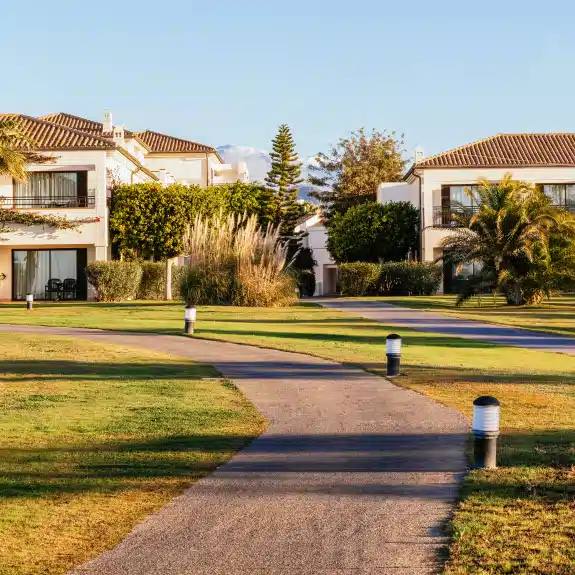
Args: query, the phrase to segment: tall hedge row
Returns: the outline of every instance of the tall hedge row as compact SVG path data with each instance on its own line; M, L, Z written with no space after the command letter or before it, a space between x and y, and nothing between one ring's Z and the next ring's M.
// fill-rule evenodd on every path
M378 295L433 295L440 289L443 273L443 267L430 262L401 261L403 262L384 262L379 264L366 262L341 263L338 267L342 295L351 296Z
M163 300L165 292L165 282L166 262L96 261L89 264L86 269L86 273L88 281L96 291L98 301L114 302L134 299L151 300ZM172 265L172 299L180 299L180 287L184 266Z

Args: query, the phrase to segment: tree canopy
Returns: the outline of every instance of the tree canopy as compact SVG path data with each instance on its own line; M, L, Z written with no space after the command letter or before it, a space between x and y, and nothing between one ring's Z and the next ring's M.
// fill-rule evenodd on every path
M176 183L165 187L158 183L144 184L118 185L112 188L109 225L114 248L121 257L132 259L145 259L164 260L181 255L183 248L183 237L188 225L199 215L209 216L219 212L256 215L261 224L266 225L271 218L268 194L262 185L238 182L234 184L221 185L204 188Z
M415 256L419 241L419 210L409 202L393 202L385 204L370 202L354 206L342 214L336 212L327 227L328 236L327 247L336 262L355 262L401 261L407 259L409 255Z
M288 124L281 124L276 137L272 140L271 163L271 168L265 180L266 184L275 193L277 216L276 220L280 225L280 233L282 238L288 238L294 235L294 230L298 220L305 212L305 207L298 202L299 185L304 181L301 177L301 170L302 164L295 149L295 144Z
M382 182L396 181L401 178L405 167L405 162L402 157L403 151L403 142L401 137L397 137L395 133L381 132L374 130L369 134L362 128L351 133L347 138L343 138L327 153L319 153L316 158L316 165L310 165L310 183L318 188L309 195L318 200L328 220L336 213L344 213L348 208L362 203L375 201L378 187Z

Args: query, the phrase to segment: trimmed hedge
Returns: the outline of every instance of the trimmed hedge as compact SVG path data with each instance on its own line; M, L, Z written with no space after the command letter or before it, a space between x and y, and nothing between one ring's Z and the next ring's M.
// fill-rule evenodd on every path
M98 301L120 301L132 299L151 300L163 300L165 292L165 280L166 266L165 262L109 261L98 261L90 264L86 267L86 272L89 283L96 289ZM184 266L172 265L172 298L176 300L180 299L180 287Z
M142 275L137 294L137 299L148 300L159 300L164 299L166 266L165 262L147 262L141 262Z
M111 261L96 261L89 264L86 268L87 281L96 289L98 301L111 302L133 299L136 297L142 276L142 266L137 262Z
M440 287L443 276L443 268L435 263L428 262L404 261L402 262L383 262L381 265L381 274L379 280L378 290L381 295L432 295L436 294Z
M380 264L365 262L352 262L348 263L343 263L338 266L339 277L341 289L341 294L345 296L362 296L375 291L380 275Z
M364 262L343 263L338 266L342 296L384 295L434 295L438 291L441 284L443 273L442 267L430 262L424 262L403 261L401 262L383 262L379 264Z

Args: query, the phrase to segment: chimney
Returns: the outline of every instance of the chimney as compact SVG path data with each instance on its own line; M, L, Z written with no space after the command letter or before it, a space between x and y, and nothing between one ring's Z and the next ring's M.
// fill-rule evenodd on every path
M104 133L113 131L113 125L112 114L109 110L105 110L104 113L103 127L103 131Z
M423 160L425 156L424 150L423 148L418 146L418 147L415 148L415 163L417 163Z
M123 126L117 126L113 128L113 136L114 142L117 146L121 147L124 147L124 130Z

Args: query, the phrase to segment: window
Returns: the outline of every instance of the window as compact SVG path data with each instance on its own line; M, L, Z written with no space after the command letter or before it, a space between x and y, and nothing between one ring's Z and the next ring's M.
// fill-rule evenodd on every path
M70 207L88 207L94 205L94 197L88 197L87 182L87 172L82 171L78 172L33 172L28 174L28 179L26 183L14 182L14 207L21 208L47 208Z
M545 195L549 197L554 205L566 207L575 208L575 184L543 184L543 190Z
M475 205L474 201L466 192L466 190L473 190L477 189L477 185L452 185L450 186L442 186L442 206L446 207L450 207L455 205L459 205L471 207Z

